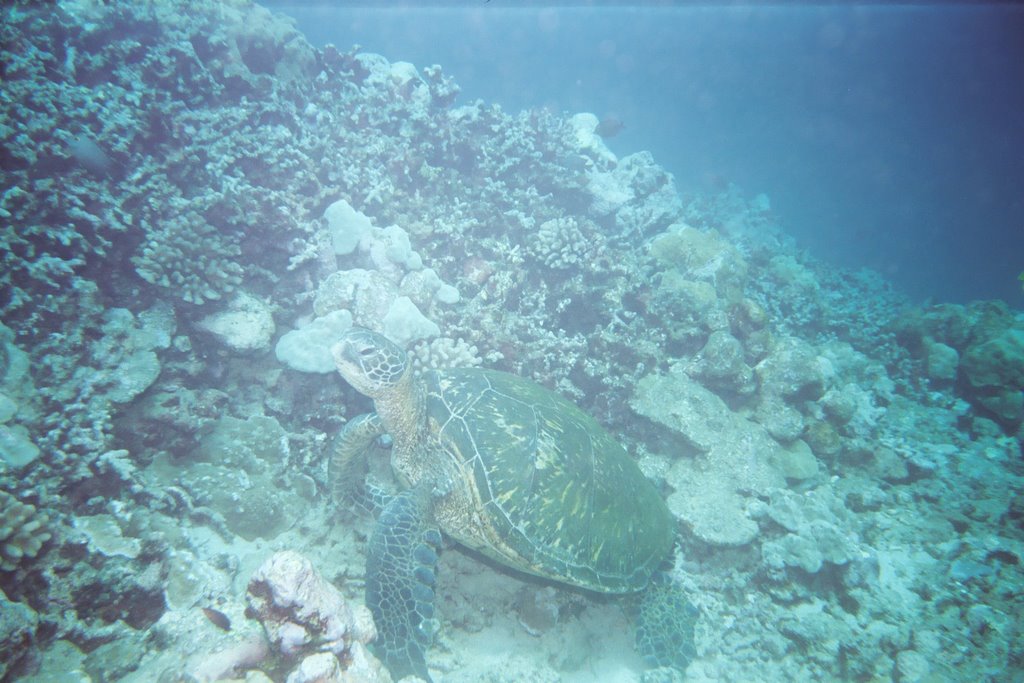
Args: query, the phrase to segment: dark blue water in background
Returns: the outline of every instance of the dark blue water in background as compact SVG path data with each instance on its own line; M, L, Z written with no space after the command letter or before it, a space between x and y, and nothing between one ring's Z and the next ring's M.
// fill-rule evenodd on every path
M620 156L646 148L675 175L680 191L708 190L724 182L736 183L748 194L767 193L784 228L816 256L843 266L874 268L916 299L961 302L981 298L1000 298L1024 306L1019 275L1024 266L1024 10L1015 5L986 5L681 7L621 4L559 6L495 1L381 7L370 4L268 3L272 8L292 16L314 45L332 42L344 50L356 43L393 61L410 61L420 68L437 62L462 86L461 104L481 98L512 111L535 106L619 116L628 127L608 144Z

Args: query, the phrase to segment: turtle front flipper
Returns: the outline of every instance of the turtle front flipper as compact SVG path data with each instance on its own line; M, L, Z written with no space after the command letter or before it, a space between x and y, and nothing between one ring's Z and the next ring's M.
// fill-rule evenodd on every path
M367 413L355 417L348 421L336 437L328 466L328 480L333 499L337 505L347 508L366 505L364 498L364 482L368 471L367 455L376 440L387 432L377 413Z
M375 649L396 680L411 674L430 682L424 654L430 645L438 626L434 616L434 574L441 537L431 518L428 493L416 488L394 496L381 513L369 543L367 556L365 601L374 618L378 633Z

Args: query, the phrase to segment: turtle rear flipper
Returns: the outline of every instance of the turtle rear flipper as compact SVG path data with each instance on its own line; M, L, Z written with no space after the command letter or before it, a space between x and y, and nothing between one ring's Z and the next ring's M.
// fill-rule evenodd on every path
M375 649L396 680L411 674L431 682L425 660L425 653L438 626L434 616L434 574L441 537L429 514L429 497L423 492L415 489L400 494L391 499L380 515L369 543L367 556L365 601L374 618L378 633Z
M694 629L699 613L688 599L680 586L662 574L655 574L642 598L636 629L636 647L648 666L657 667L668 667L684 672L696 655L694 640Z

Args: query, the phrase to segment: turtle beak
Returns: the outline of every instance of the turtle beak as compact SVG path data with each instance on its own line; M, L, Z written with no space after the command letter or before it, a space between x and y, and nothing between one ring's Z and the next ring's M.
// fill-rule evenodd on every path
M331 347L331 352L336 368L343 379L359 392L372 397L379 393L379 388L373 379L374 361L378 355L374 347L370 344L358 339L344 338Z
M353 353L352 344L346 340L342 340L333 345L330 350L333 359L336 367L339 372L345 379L351 383L350 378L353 374L361 371L361 365L352 359L357 355Z

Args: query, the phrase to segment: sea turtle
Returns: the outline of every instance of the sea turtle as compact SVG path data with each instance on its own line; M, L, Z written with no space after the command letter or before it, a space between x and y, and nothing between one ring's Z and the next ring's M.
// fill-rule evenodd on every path
M555 393L516 375L476 368L429 371L417 377L404 351L384 336L362 328L352 328L331 349L337 369L348 384L373 399L376 412L353 417L338 435L328 468L335 498L349 498L362 480L367 454L385 433L391 440L391 469L402 491L392 496L374 490L381 511L368 545L365 598L379 630L376 649L396 679L411 673L430 682L424 656L437 627L433 608L435 568L442 532L459 543L516 570L601 593L618 594L645 591L637 627L637 646L652 665L683 668L692 657L695 610L670 582L657 580L660 565L672 555L675 522L658 492L623 449L594 419Z

